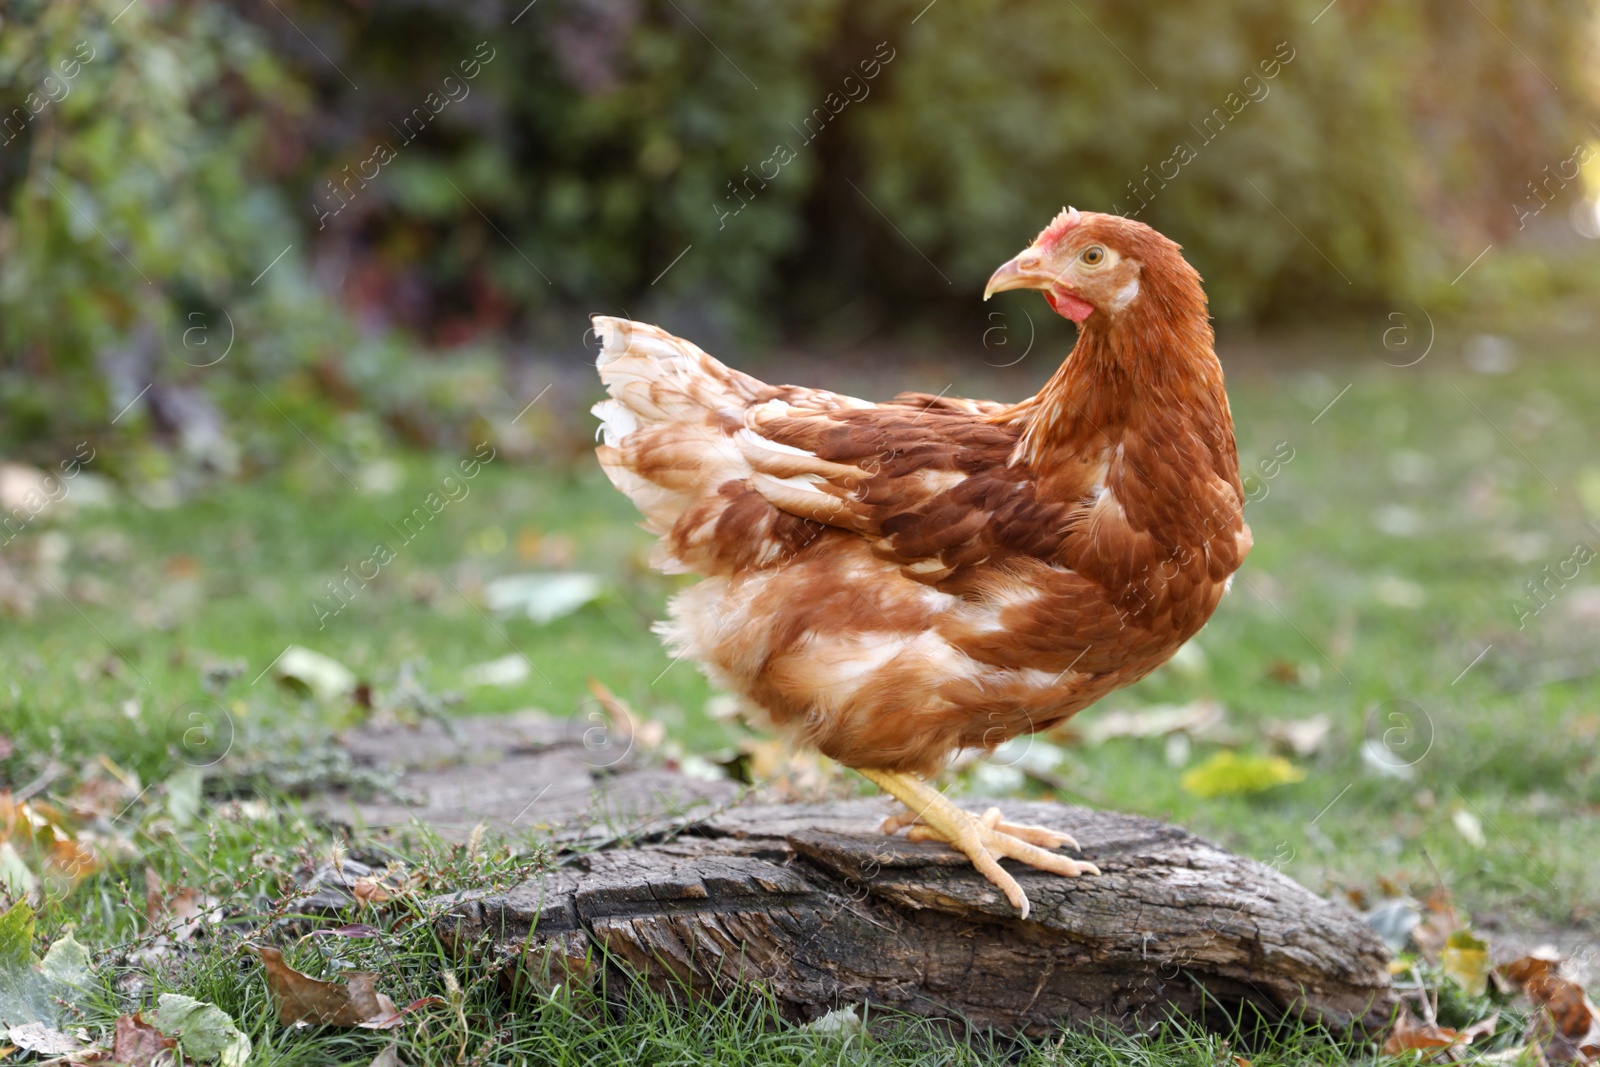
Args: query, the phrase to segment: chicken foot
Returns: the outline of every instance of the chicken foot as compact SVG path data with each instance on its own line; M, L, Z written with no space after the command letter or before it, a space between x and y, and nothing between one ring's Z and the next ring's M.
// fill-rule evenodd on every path
M923 781L909 774L857 768L861 774L906 805L907 813L890 816L883 825L884 832L892 834L909 825L908 840L940 840L967 856L979 872L998 887L1025 920L1030 912L1030 903L1017 881L997 862L1002 856L1017 859L1034 867L1069 877L1101 873L1094 864L1069 858L1047 850L1066 844L1078 848L1072 836L1042 827L1003 822L999 809L991 808L980 817L964 811Z

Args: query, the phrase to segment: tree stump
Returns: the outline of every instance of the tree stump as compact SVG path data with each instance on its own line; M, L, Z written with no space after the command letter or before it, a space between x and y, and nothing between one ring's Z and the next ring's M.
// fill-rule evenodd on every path
M1034 914L1021 922L997 889L945 846L886 836L877 829L890 803L873 798L812 805L741 805L694 824L683 834L641 847L591 852L506 893L467 895L441 920L441 932L458 946L485 937L521 960L516 978L577 988L597 986L607 969L660 991L721 998L750 985L769 992L787 1017L804 1022L841 1006L865 1003L933 1017L960 1019L1005 1034L1045 1035L1061 1024L1108 1024L1133 1032L1176 1014L1221 1023L1247 1006L1269 1019L1303 1018L1339 1032L1374 1031L1386 1023L1394 1002L1383 943L1357 914L1314 895L1266 864L1234 856L1185 831L1152 820L1049 803L1003 802L1008 818L1072 832L1103 874L1070 880L1006 862L1030 897Z

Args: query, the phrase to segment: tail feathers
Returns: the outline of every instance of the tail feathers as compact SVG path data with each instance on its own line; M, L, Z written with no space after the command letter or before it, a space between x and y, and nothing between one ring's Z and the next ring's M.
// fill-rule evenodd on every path
M757 379L728 367L691 343L649 324L597 315L593 320L603 346L596 362L601 378L611 394L645 422L683 421L703 416L707 411L724 411L734 419L768 387Z
M645 323L595 315L593 324L603 344L596 365L611 397L591 409L601 421L598 457L610 480L645 514L646 528L663 539L652 559L656 567L673 572L715 573L761 561L771 548L771 538L792 522L757 493L749 481L755 473L739 436L748 408L772 392L763 382L726 366L691 343Z

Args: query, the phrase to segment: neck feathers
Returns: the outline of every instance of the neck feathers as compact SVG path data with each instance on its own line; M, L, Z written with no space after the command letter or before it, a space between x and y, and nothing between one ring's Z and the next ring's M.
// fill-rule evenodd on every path
M1115 316L1098 309L1080 327L1077 343L1068 358L1037 395L998 414L996 420L1025 426L1015 460L1039 469L1055 460L1086 460L1116 447L1128 432L1147 426L1152 417L1169 426L1175 414L1197 425L1225 431L1231 445L1232 431L1221 367L1213 350L1213 335L1198 277L1186 263L1175 256L1182 269L1174 285L1151 284L1151 276L1161 273L1147 267L1145 286L1135 302Z

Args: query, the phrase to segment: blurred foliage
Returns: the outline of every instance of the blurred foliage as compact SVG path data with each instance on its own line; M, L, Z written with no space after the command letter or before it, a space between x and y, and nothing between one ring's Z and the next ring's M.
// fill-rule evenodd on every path
M358 5L259 0L224 6L181 0L21 0L5 7L0 63L0 401L11 441L112 418L153 381L157 388L126 422L181 427L182 388L192 386L240 412L284 394L323 412L373 405L402 437L430 440L414 415L439 384L418 349L503 337L574 349L583 313L602 310L659 319L712 345L734 333L766 339L823 328L863 336L882 326L974 313L968 296L1061 205L1134 212L1187 246L1223 319L1316 318L1391 298L1463 300L1448 283L1485 244L1512 236L1532 183L1592 137L1594 0L1475 0L1470 12L1450 0L1207 0L1196 5L902 0L876 5L797 0L783 6L698 0L376 0ZM224 364L205 366L226 336L237 340Z
M1531 182L1589 138L1596 111L1590 49L1593 0L1484 0L1468 13L1449 0L1268 3L1256 0L1150 5L973 2L925 8L925 0L865 6L802 0L775 16L766 5L645 0L553 0L460 8L398 0L336 17L304 4L322 34L342 42L337 71L319 55L302 68L343 116L312 147L312 175L324 179L354 158L344 131L354 126L380 138L482 40L497 52L464 100L399 157L334 241L368 248L429 284L391 284L393 291L456 295L437 322L472 305L534 309L526 325L570 337L572 310L623 310L713 331L720 324L796 330L863 299L873 322L927 313L938 291L972 292L1062 204L1128 212L1149 200L1140 216L1189 247L1222 318L1313 316L1382 298L1435 296L1487 242L1511 235ZM1181 143L1194 153L1180 168L1168 163ZM285 46L295 31L277 18Z
M9 436L18 440L92 421L102 426L158 378L170 407L182 407L187 382L273 375L346 344L337 307L284 265L253 282L275 256L300 240L261 148L263 127L304 115L310 97L263 46L262 36L223 6L134 4L119 0L9 4L0 41L0 194L6 207L0 222L0 398Z

